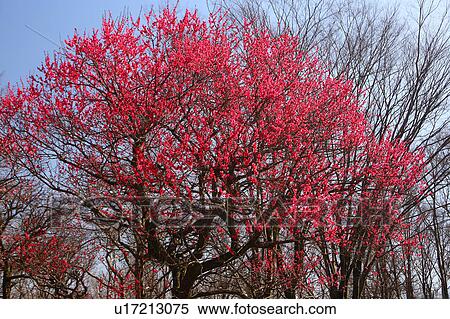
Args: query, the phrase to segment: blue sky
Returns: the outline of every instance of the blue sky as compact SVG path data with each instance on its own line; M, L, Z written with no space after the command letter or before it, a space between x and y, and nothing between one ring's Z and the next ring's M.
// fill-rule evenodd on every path
M58 48L63 41L76 30L81 31L89 31L100 26L102 17L108 11L117 16L124 12L128 12L135 16L142 12L148 11L152 8L158 8L167 1L174 4L176 0L69 0L0 0L0 73L4 73L0 77L0 89L5 87L8 82L15 83L21 79L25 79L29 74L34 73L43 60L46 53L50 53ZM179 0L179 10L187 8L192 9L197 8L202 16L207 16L207 0ZM394 6L400 6L402 12L407 12L409 7L415 7L415 0L368 0Z
M89 31L100 26L102 16L109 10L115 17L126 11L136 16L142 11L148 11L153 7L158 9L158 0L126 0L75 0L41 0L37 1L13 0L0 0L0 72L4 72L0 78L0 87L5 87L8 82L14 83L34 72L43 60L46 52L53 52L61 42L73 33L75 28L79 31ZM180 0L179 8L197 8L202 16L207 13L206 0Z

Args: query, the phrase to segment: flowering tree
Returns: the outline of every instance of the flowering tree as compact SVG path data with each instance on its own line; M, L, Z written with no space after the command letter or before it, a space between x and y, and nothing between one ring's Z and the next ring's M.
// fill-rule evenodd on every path
M204 22L188 10L179 20L173 10L166 9L159 15L150 13L143 19L104 20L101 30L89 35L76 34L66 42L66 47L52 58L47 57L39 75L30 77L25 87L11 88L2 99L2 112L8 115L8 129L5 136L18 152L21 163L51 189L81 198L85 211L90 213L85 221L95 226L105 253L105 263L118 282L106 283L121 296L145 297L147 274L157 272L162 277L169 276L172 297L194 297L199 284L215 270L235 262L250 260L259 269L279 260L271 275L282 277L306 263L302 253L306 241L315 243L325 264L320 280L327 281L331 292L340 288L339 283L345 276L345 256L363 254L365 247L372 246L381 252L388 236L396 234L403 225L395 204L417 181L421 168L421 157L408 151L400 142L372 137L351 82L332 77L313 55L300 49L298 37L286 35L274 36L249 24L240 29L222 14L213 14ZM383 220L363 228L354 219L362 220L383 214ZM284 284L301 284L290 277ZM123 263L120 269L116 266L117 259ZM341 254L338 268L336 254Z
M77 219L70 215L70 220L63 220L65 216L61 213L62 207L50 206L48 201L51 197L37 180L31 177L20 163L22 158L16 144L11 142L6 119L10 116L7 112L2 112L0 118L0 193L0 270L1 298L41 296L42 297L65 298L84 297L88 292L86 273L90 270L94 260L89 246L85 244L83 233L76 223Z
M94 260L89 246L85 244L83 233L78 227L74 229L73 220L65 221L63 228L58 228L54 223L59 212L53 207L49 207L42 199L42 193L27 179L22 176L15 175L6 183L0 193L0 269L2 298L10 298L14 296L25 297L36 296L59 298L66 298L83 297L88 293L87 280L87 273L91 268Z

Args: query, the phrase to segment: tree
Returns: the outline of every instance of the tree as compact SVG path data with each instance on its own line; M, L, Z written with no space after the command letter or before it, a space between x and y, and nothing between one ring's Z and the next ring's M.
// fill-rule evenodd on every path
M329 286L331 297L344 297L349 271L355 271L359 256L366 254L359 242L367 243L372 259L385 251L387 233L396 238L406 226L401 220L396 205L421 177L422 154L410 152L404 143L387 134L373 135L351 82L331 75L315 56L300 49L299 38L285 33L276 36L249 23L241 27L221 13L211 14L205 22L188 10L179 20L174 10L166 8L160 15L150 13L143 19L105 19L101 29L90 35L76 34L66 42L66 48L44 62L39 76L31 76L25 86L9 89L1 101L2 110L7 116L7 140L19 153L20 163L49 189L79 198L83 203L84 221L94 227L106 255L105 263L114 283L106 283L121 296L146 297L146 279L152 271L170 279L171 296L185 298L204 293L202 285L212 273L236 263L250 261L254 267L266 270L271 278L286 278L294 286L301 283L287 276L289 270L308 262L303 255L305 241L317 243L318 253L325 266L316 275ZM380 220L364 226L358 221L380 216ZM347 250L354 252L352 259L347 258ZM259 296L271 296L268 290ZM366 269L358 266L364 277Z
M87 279L87 272L93 264L91 249L85 241L84 232L78 226L72 213L69 221L61 214L62 206L58 206L51 203L52 195L20 164L21 160L20 153L15 144L11 143L8 122L10 114L3 109L0 115L0 256L1 298L23 297L66 298L84 297L88 294Z

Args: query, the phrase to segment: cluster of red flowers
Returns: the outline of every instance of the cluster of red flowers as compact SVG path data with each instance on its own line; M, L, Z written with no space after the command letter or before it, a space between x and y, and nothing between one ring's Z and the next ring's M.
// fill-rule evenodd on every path
M32 76L22 88L10 88L1 101L2 120L9 124L2 134L9 148L33 174L47 178L46 167L59 170L59 179L46 182L55 189L80 196L174 196L193 200L247 198L258 198L255 209L260 215L269 214L269 218L244 223L240 233L235 226L221 224L207 236L207 244L218 254L223 250L234 254L257 236L263 242L266 223L288 230L284 235L290 238L301 235L314 243L323 240L334 249L355 249L360 241L380 251L388 238L393 238L404 225L395 204L418 182L422 168L422 156L411 153L401 141L393 141L387 136L381 140L374 138L350 82L330 75L312 53L301 51L298 38L287 35L276 37L249 24L239 28L222 14L212 14L207 21L202 21L195 13L187 12L180 20L172 10L166 9L161 15L149 14L143 19L104 20L101 30L91 35L77 34L66 42L66 48L42 65L40 75ZM53 237L43 243L37 243L24 235L17 251L31 268L37 262L62 273L71 267L51 250L65 250L65 244ZM362 228L349 220L353 218L368 220L382 212L386 222L370 224L363 238L357 234ZM170 235L162 226L154 235L163 246ZM295 260L291 253L284 251L286 264ZM193 228L185 230L186 234L196 232ZM149 257L163 262L159 255ZM345 201L357 205L341 205ZM291 269L286 265L279 269Z

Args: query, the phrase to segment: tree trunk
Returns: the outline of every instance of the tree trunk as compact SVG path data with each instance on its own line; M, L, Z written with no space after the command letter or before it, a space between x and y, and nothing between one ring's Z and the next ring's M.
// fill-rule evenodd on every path
M135 262L134 276L135 282L135 288L134 286L135 294L135 298L141 299L145 298L143 286L143 272L144 274L143 267L143 263L139 255L137 259Z
M171 269L172 277L172 294L174 298L181 299L186 299L191 298L192 289L195 282L198 278L201 273L201 269L200 264L196 263L190 265L186 267L180 266L176 266Z
M12 282L11 279L11 268L8 263L8 262L5 261L5 263L3 267L3 271L2 290L2 298L5 299L10 299L11 295Z
M407 299L414 299L414 294L412 273L411 266L411 258L409 254L407 257L407 267L405 277L406 295Z
M334 287L334 286L330 288L330 298L333 299L344 299L344 289L343 289L340 287Z
M361 260L357 260L353 269L353 274L352 293L352 299L359 299L361 295L361 289L360 285L361 275Z

